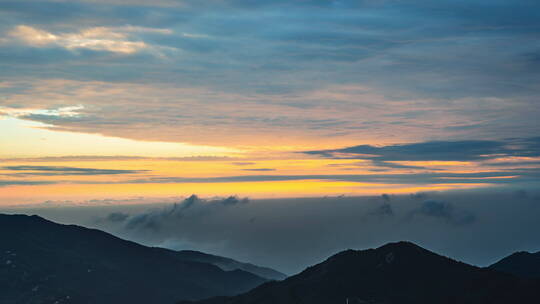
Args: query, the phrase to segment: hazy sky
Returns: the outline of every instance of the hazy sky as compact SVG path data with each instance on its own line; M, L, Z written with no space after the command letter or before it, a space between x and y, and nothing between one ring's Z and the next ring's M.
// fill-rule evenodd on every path
M0 3L0 205L16 205L53 200L125 199L142 196L153 197L185 196L195 193L203 197L237 195L262 198L395 193L487 187L537 187L540 170L540 109L538 102L540 95L540 4L536 1L375 1L279 1L225 0L103 1L19 0Z
M258 199L252 200L232 197L225 199L203 199L194 196L187 198L112 200L91 200L83 202L49 202L31 207L0 208L2 212L36 214L61 223L82 225L102 229L116 235L148 245L165 247L173 249L194 249L273 267L289 274L293 274L338 252L349 248L362 249L377 247L388 242L406 240L411 241L443 255L480 266L486 266L516 251L540 251L538 232L540 228L540 195L538 191L492 189L488 190L465 190L405 195L384 195L361 197L330 197L283 199Z

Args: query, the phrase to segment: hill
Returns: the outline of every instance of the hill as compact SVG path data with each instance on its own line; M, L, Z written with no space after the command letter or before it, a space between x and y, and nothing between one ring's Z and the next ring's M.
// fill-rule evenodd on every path
M195 302L199 304L263 304L278 303L283 304L302 303L319 304L350 303L394 304L423 303L492 303L538 303L540 299L540 282L521 279L510 275L476 267L441 256L408 242L401 242L388 244L379 248L359 251L349 250L336 254L325 261L283 281L266 283L244 294L232 297L220 297ZM179 303L193 303L185 300Z
M249 263L245 263L237 261L233 259L228 258L204 253L197 251L186 250L182 250L177 252L178 256L184 260L188 260L212 264L217 266L222 269L227 271L239 269L248 272L252 273L260 277L271 280L284 280L287 276L280 272L270 268L257 266Z
M502 272L509 273L520 277L527 278L535 278L540 279L540 252L535 253L523 252L517 252L507 257L506 257L490 266L488 268Z
M0 303L101 303L173 303L181 299L198 299L221 295L232 295L247 291L267 280L242 270L225 271L212 264L183 259L182 254L171 250L143 246L136 243L120 239L102 231L71 225L60 225L36 216L14 215L0 215Z

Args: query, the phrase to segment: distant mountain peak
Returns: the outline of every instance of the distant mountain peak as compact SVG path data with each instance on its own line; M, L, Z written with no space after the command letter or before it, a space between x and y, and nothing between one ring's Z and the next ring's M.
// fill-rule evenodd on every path
M379 268L387 265L405 263L409 263L420 260L426 257L451 260L450 259L436 254L419 246L414 243L407 241L401 241L386 244L374 249L358 250L349 249L338 253L329 258L327 262L331 263L333 262L346 263L352 260L371 257L374 263L373 265Z
M233 259L200 252L191 250L183 250L178 252L178 256L179 255L188 260L210 263L217 266L222 269L227 271L230 270L240 269L254 274L263 278L271 280L282 280L288 277L284 274L271 268L258 266L248 263L239 262Z
M518 251L504 258L490 266L487 268L494 270L507 273L512 274L519 277L530 278L535 278L540 279L540 252L533 253L525 251Z
M401 241L397 242L391 242L376 248L361 250L349 249L339 252L333 256L343 256L359 254L360 253L374 251L372 252L384 253L392 251L397 252L422 252L432 254L434 254L428 250L427 250L412 242L408 241Z
M245 294L233 297L202 300L198 304L269 304L273 303L288 304L307 303L316 304L339 303L383 303L387 304L438 303L536 303L540 296L540 282L526 281L504 274L480 268L447 258L425 249L411 242L394 242L373 249L361 250L347 250L337 253L326 260L282 281L266 283Z

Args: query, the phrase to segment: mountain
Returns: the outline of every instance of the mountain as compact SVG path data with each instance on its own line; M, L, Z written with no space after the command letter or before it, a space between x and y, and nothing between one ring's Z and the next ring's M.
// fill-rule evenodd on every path
M225 271L214 265L182 258L182 254L168 249L147 247L115 237L102 231L71 225L62 225L51 222L37 216L13 215L0 215L0 303L98 303L102 304L115 303L173 303L181 299L199 299L212 296L238 294L249 290L267 280L243 270Z
M506 257L490 266L488 268L498 271L508 273L521 277L526 278L535 278L540 279L540 252L535 253L523 252L517 252L507 257Z
M476 304L487 303L496 304L501 303L540 303L540 281L521 279L510 275L476 267L441 256L408 242L388 244L379 248L360 251L349 250L336 254L320 264L310 267L299 274L278 282L269 282L241 295L230 297L218 297L195 302L199 304L261 304L278 303L283 304L302 303L319 304L350 303L378 304L441 303L472 303ZM178 303L194 303L187 301L182 301Z
M177 251L177 255L184 260L187 260L212 264L217 266L222 269L228 271L239 269L248 272L252 273L260 277L271 280L284 280L287 276L282 273L270 268L257 266L249 263L244 263L228 258L204 253L196 251L187 250Z

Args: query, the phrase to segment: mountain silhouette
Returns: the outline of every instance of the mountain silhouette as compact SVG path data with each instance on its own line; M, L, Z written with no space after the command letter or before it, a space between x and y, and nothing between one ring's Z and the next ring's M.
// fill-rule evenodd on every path
M496 270L502 272L513 274L513 275L525 278L535 278L540 279L540 252L533 253L523 252L517 252L509 256L504 258L488 267L491 269Z
M245 263L237 261L233 259L228 258L204 253L198 251L186 250L176 252L178 256L185 260L208 263L215 265L224 270L229 271L238 269L246 271L254 274L260 277L271 280L284 280L287 276L280 272L270 268L257 266L249 263Z
M238 294L249 290L267 280L242 270L225 271L214 265L185 258L185 253L159 248L148 247L118 238L101 231L73 225L63 225L54 223L37 216L15 215L0 215L0 303L98 303L102 304L115 303L173 303L181 299L200 299L212 296Z
M269 282L241 295L230 297L218 297L195 302L199 304L263 304L278 303L282 304L303 303L317 304L358 303L402 304L415 303L473 303L477 304L486 303L496 304L501 303L540 303L540 281L522 279L511 275L473 266L441 256L408 242L388 243L380 248L359 251L349 250L336 254L320 264L308 268L299 274L278 282ZM187 301L180 301L179 303L194 303Z

